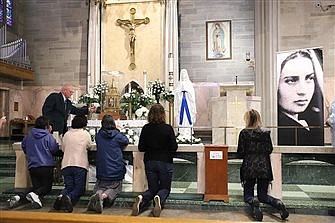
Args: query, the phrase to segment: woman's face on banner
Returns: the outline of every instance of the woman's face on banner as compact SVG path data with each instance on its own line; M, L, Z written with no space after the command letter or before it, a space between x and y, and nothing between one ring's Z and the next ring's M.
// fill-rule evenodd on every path
M309 104L314 93L315 85L315 74L312 62L309 58L299 56L295 58L288 61L283 68L281 72L280 77L278 89L279 97L278 99L280 107L290 114L295 114L303 112Z

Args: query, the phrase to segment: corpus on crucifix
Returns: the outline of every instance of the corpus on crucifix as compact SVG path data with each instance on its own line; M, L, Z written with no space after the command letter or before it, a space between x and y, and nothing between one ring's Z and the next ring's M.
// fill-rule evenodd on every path
M135 31L136 27L142 24L147 24L151 21L150 20L147 16L143 19L135 19L136 8L131 8L130 11L130 19L117 19L116 23L121 26L129 29L129 42L130 52L131 62L129 66L130 69L133 70L136 68L135 61L135 46L136 36Z

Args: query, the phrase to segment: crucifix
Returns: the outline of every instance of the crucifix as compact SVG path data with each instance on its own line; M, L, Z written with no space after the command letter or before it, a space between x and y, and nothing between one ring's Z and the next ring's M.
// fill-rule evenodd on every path
M147 24L151 21L150 20L147 16L143 19L135 19L136 8L131 8L130 11L130 19L117 19L116 23L120 26L123 27L128 28L129 30L129 40L130 54L130 58L131 62L128 69L133 70L136 68L135 61L135 43L136 39L135 28L140 25L143 24Z

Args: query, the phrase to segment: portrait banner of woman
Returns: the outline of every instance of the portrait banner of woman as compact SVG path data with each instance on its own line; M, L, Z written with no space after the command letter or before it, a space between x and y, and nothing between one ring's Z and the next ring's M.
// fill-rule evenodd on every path
M323 59L322 48L309 48L277 53L277 80L278 86L277 90L278 110L278 145L294 145L301 146L324 145L324 116L323 93Z

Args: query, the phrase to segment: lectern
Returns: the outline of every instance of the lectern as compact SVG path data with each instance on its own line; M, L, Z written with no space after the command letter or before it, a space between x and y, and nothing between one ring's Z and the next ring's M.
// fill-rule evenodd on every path
M224 85L220 86L220 97L212 98L212 141L213 144L218 144L237 145L238 135L239 131L245 126L244 117L244 113L248 110L252 108L261 111L261 97L253 96L252 89L253 91L253 84L233 84L229 85Z
M224 145L205 145L205 194L204 199L205 201L214 200L222 200L226 202L230 201L229 200L228 191L228 160L227 162L228 154L228 146Z

